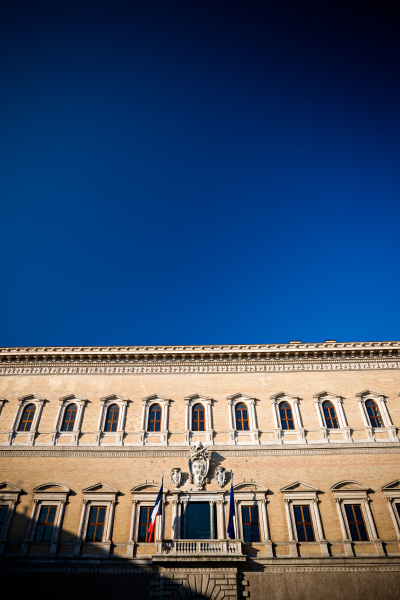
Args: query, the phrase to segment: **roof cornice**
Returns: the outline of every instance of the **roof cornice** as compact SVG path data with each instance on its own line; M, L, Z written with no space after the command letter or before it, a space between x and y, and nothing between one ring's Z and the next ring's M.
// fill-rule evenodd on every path
M286 344L217 345L187 346L146 346L34 347L0 348L0 374L25 374L36 373L40 374L63 373L101 373L220 372L227 371L231 372L289 370L315 370L400 368L400 341L345 342L327 341L318 343L290 342Z

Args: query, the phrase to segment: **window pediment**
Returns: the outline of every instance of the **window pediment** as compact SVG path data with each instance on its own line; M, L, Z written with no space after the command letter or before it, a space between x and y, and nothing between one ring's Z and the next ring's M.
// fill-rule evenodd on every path
M320 491L317 487L298 481L295 482L284 487L279 490L284 493L290 493L290 492L294 493L307 492L316 493Z
M0 483L0 493L20 493L22 490L6 481L4 481Z
M52 493L50 492L59 493L69 493L70 489L64 485L55 483L46 483L38 486L33 489L34 492L39 493L37 492L41 492Z
M381 491L386 492L391 492L395 491L396 492L400 492L400 479L397 479L381 487Z
M133 487L130 491L131 493L138 492L153 492L157 490L158 491L159 490L159 486L157 484L149 483L146 482ZM164 492L164 487L163 490Z
M110 493L117 494L118 490L101 482L86 488L81 491L84 493Z
M350 480L344 480L346 481L341 481L337 483L332 486L330 491L335 492L335 491L339 492L349 492L349 493L358 491L359 492L365 492L369 491L369 488L363 484L359 482Z
M340 400L342 399L342 396L335 394L326 390L323 391L313 395L314 398L322 400L325 399L331 399L329 398Z
M367 389L356 394L356 397L364 398L370 396L368 397L379 398L386 398L386 396L384 394L374 391Z
M261 485L256 482L248 482L244 481L242 482L237 484L233 486L234 491L238 492L245 491L259 491L267 493L269 490L265 487Z

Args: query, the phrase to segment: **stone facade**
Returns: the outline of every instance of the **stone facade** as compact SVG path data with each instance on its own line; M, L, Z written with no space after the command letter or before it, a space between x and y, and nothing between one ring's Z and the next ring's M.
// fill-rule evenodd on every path
M68 584L74 582L75 594L110 595L114 584L142 598L205 598L300 599L323 595L327 598L397 598L400 579L400 342L338 343L332 340L325 343L235 346L71 348L13 348L0 350L0 567L14 590L17 573L29 574L25 591L31 590L32 582L56 581L59 596L67 595ZM154 542L145 542L140 525L156 498L163 477L163 516L158 519ZM210 531L205 538L190 538L192 506L200 506ZM236 539L227 539L230 485L234 485ZM207 448L207 457L196 474L189 459L197 449ZM97 510L100 540L90 539L93 510ZM43 532L44 509L48 511L46 536Z

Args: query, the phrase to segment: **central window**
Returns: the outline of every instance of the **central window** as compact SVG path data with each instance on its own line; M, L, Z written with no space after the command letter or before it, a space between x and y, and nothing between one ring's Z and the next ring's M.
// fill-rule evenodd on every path
M210 504L207 502L189 502L187 505L183 515L183 533L182 537L185 539L211 539L211 525Z
M161 408L162 407L157 404L153 404L150 409L149 413L148 426L148 431L151 432L160 432L161 428Z
M248 431L249 429L248 411L247 406L243 403L238 403L235 407L236 427L238 431Z
M193 406L192 413L192 431L205 431L205 412L204 408L202 404L197 404Z

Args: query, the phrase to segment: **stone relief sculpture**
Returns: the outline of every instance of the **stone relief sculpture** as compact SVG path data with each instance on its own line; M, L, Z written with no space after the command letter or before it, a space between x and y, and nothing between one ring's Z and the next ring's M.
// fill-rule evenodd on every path
M198 490L202 489L209 470L210 455L208 449L204 447L201 441L198 441L191 449L188 461L189 471L189 479L191 483L195 483Z
M171 470L171 480L175 486L175 488L177 488L181 485L182 481L182 472L180 468L179 468L176 467Z
M218 486L222 488L226 483L227 476L226 474L226 470L225 468L221 466L217 466L214 472L215 478L218 485Z

